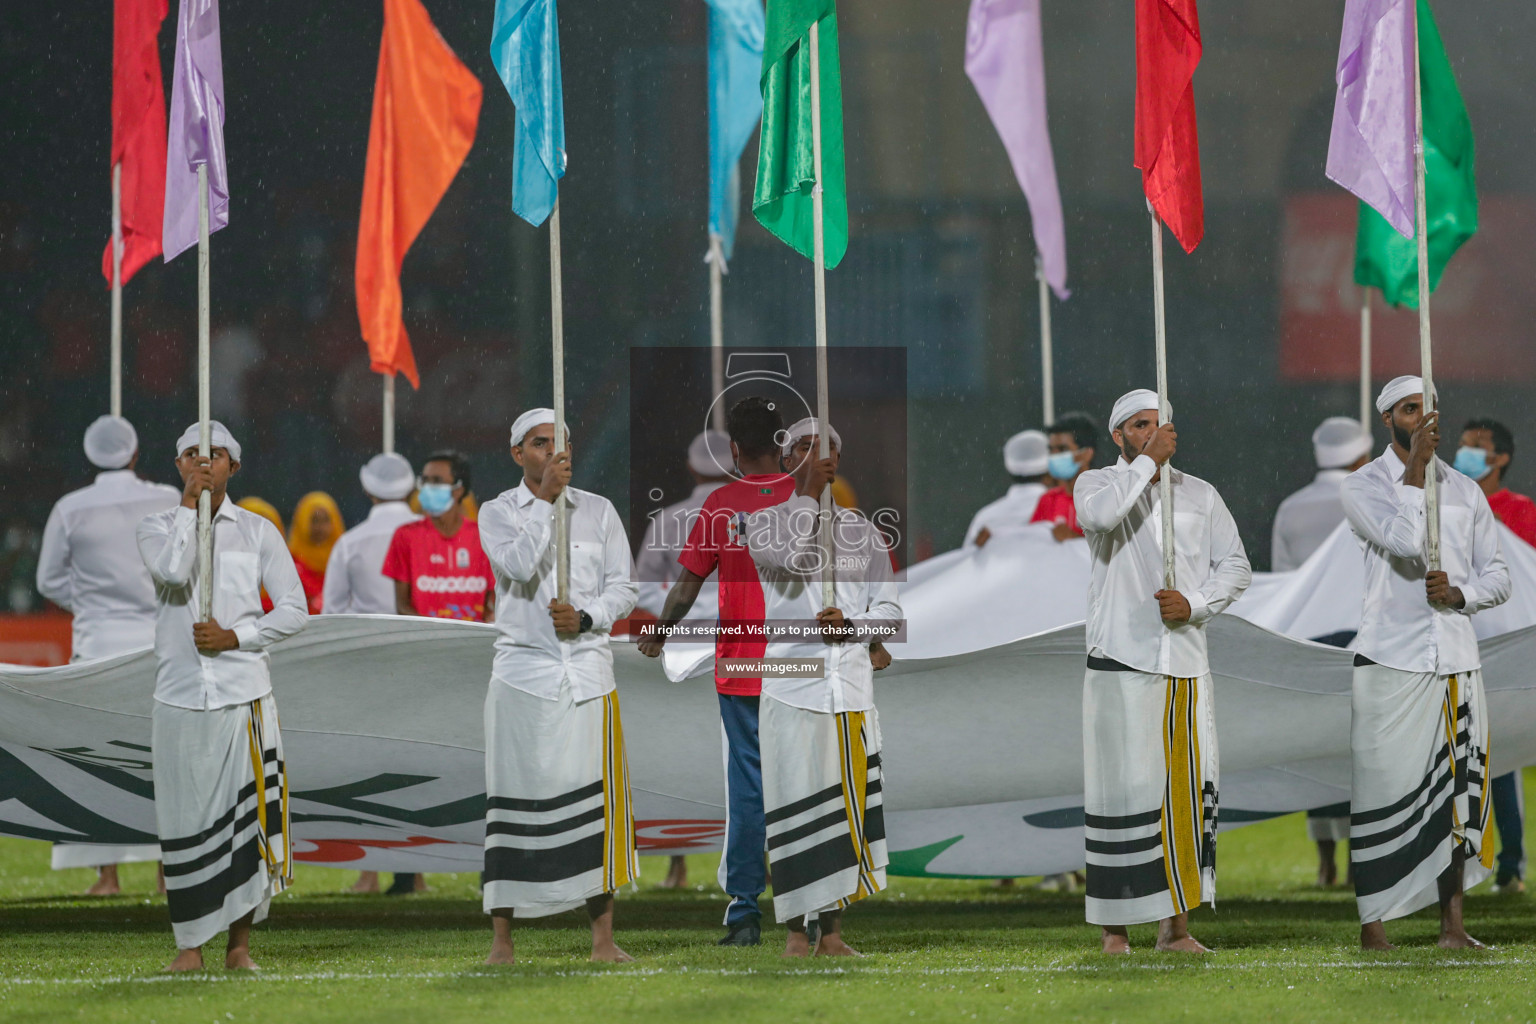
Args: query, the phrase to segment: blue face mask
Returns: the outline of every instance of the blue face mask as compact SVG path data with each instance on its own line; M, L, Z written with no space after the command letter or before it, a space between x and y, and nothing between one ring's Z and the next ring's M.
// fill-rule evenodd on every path
M1047 471L1052 478L1063 482L1073 479L1078 473L1080 469L1074 452L1058 452L1050 455L1048 459Z
M418 490L418 500L422 509L430 516L437 517L445 513L453 504L453 495L454 485L441 483L423 483Z
M1458 449L1452 466L1458 471L1475 480L1480 480L1488 475L1491 470L1487 463L1487 452L1484 448L1463 446Z

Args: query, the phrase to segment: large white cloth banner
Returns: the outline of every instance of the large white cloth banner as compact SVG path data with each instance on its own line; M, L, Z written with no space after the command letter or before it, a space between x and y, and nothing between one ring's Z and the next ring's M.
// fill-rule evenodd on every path
M1021 876L1065 870L1083 865L1081 715L1084 645L1081 622L1089 561L1082 541L1058 544L1042 529L996 536L984 549L948 554L915 571L903 594L911 642L893 647L899 660L876 678L886 765L886 810L892 874ZM289 765L296 858L311 864L408 871L478 871L484 807L483 707L495 630L485 625L389 616L326 616L273 650L273 676ZM0 665L0 833L66 842L137 843L155 840L149 744L154 658L148 651L44 670ZM1208 627L1221 751L1221 824L1227 827L1349 798L1350 652L1281 635L1229 613ZM708 645L669 645L663 670L625 642L614 646L641 853L718 850L725 820L719 732ZM1506 533L1503 546L1515 580L1515 596L1496 622L1514 630L1483 642L1495 774L1536 759L1536 554ZM1295 573L1260 575L1236 613L1311 636L1347 631L1358 623L1358 551L1346 530Z

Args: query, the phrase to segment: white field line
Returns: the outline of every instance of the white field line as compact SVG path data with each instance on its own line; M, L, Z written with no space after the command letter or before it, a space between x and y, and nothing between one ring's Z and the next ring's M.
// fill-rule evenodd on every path
M0 976L0 986L104 986L108 985L243 982L286 982L290 983L467 979L476 978L601 978L615 980L664 976L692 977L877 976L928 977L1019 974L1028 975L1120 973L1125 970L1172 971L1192 968L1205 971L1310 970L1367 970L1495 968L1532 966L1536 961L1494 955L1484 957L1423 962L1383 960L1375 961L1314 961L1304 960L1225 963L1219 961L1115 964L970 966L934 967L871 966L785 969L662 967L577 968L565 970L497 970L370 972L327 971L299 973L266 972L242 973L213 970L172 976L166 974L64 977Z

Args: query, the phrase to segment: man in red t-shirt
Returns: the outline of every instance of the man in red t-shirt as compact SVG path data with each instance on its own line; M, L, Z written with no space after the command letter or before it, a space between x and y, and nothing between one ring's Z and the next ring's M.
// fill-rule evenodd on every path
M1526 543L1536 547L1536 503L1529 497L1511 491L1504 486L1504 478L1513 457L1514 445L1511 431L1499 421L1485 418L1469 420L1463 430L1460 446L1454 460L1454 467L1478 482L1495 517ZM1494 778L1490 787L1494 813L1500 839L1495 886L1500 891L1524 892L1523 878L1523 802L1520 798L1520 775L1518 770Z
M670 592L654 636L640 642L640 651L650 657L660 656L665 640L665 630L684 618L708 575L718 574L719 623L742 627L763 626L766 603L757 567L746 545L742 525L748 514L787 501L795 493L795 480L780 469L781 417L773 402L755 395L738 401L727 414L732 456L742 478L720 486L706 498L678 562L683 570ZM765 849L766 829L757 725L761 678L721 677L720 658L762 658L767 643L760 631L755 635L717 636L715 678L725 738L728 821L719 882L731 898L724 921L729 931L719 944L733 946L758 945L761 934L761 916L757 901L766 887Z
M463 497L470 489L471 467L467 457L455 451L435 452L423 466L417 497L427 518L400 526L393 537L381 573L396 582L396 614L448 618L482 622L491 620L495 589L494 574L481 546L477 524L465 518L462 505Z
M1031 521L1054 523L1053 535L1058 542L1084 536L1078 523L1073 495L1076 481L1082 471L1093 467L1099 430L1096 422L1085 413L1069 413L1047 428L1050 453L1047 472L1058 484L1041 497Z
M395 581L396 614L446 618L481 622L492 621L495 589L494 573L481 545L477 523L465 518L462 502L471 489L471 464L466 456L453 450L431 454L423 466L417 496L426 517L398 527L388 548L381 571L384 576ZM396 872L388 894L397 895L425 889L424 880L415 874ZM372 891L378 883L365 872L357 885L363 891Z

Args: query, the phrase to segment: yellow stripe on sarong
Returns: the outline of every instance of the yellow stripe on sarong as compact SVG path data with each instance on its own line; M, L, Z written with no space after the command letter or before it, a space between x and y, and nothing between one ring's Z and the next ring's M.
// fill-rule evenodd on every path
M1197 680L1168 677L1164 712L1164 744L1167 781L1161 819L1164 862L1175 913L1182 913L1199 904L1201 895L1200 848L1203 836L1203 809L1198 728L1195 722L1197 699Z
M605 890L612 892L634 881L638 876L629 776L623 738L618 694L615 690L604 697L604 807L605 821L604 878Z
M864 738L864 724L866 716L864 712L844 712L836 715L839 733L839 749L843 794L853 847L859 864L858 886L854 894L839 901L839 907L845 907L876 892L871 874L873 860L864 830L864 824L867 804L868 756Z

